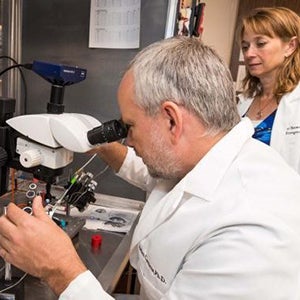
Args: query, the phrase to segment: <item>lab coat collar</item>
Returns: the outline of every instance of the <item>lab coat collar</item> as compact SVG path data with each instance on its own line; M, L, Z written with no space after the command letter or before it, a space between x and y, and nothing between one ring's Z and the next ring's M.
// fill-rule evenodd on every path
M245 143L250 139L254 132L253 126L249 118L245 117L228 133L216 144L209 151L199 162L190 173L187 174L180 184L184 184L184 191L188 193L209 201L212 195L222 179L226 171L238 154Z
M298 84L292 92L291 90L291 92L284 95L281 100L285 99L284 100L285 102L289 102L290 103L295 101L299 101L300 99L300 83L298 83Z

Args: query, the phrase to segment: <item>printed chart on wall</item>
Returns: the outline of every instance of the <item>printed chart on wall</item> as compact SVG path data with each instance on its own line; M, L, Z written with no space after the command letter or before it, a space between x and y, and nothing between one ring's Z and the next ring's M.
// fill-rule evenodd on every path
M141 0L91 0L90 13L89 45L90 48L107 48L130 49L139 48L140 40L140 14Z

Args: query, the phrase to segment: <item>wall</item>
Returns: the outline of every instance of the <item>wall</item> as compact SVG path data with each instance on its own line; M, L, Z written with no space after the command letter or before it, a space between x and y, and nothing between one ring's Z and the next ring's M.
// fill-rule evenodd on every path
M204 27L203 36L202 38L205 43L213 47L219 54L229 66L230 61L233 41L236 19L238 8L239 0L203 0L206 4L204 15L204 19L203 23Z
M120 116L116 100L117 87L123 72L131 58L142 48L155 41L162 39L164 35L168 0L141 0L141 44L140 49L121 50L115 49L88 49L89 13L90 0L25 0L23 4L23 25L22 62L26 63L35 60L58 62L68 65L77 65L88 70L87 79L80 83L66 88L65 95L65 112L75 112L90 114L103 122ZM229 62L236 11L238 0L206 0L203 41L214 47L227 63ZM50 94L50 84L31 72L26 72L28 102L25 106L27 113L42 113L46 111L46 107ZM114 175L113 171L109 170L96 179L99 183L98 192L133 198L140 198L145 195L139 190L129 185ZM66 171L66 175L82 166L88 159L87 155L76 154L74 162ZM88 169L95 174L106 167L100 159L96 159Z
M46 61L87 68L87 77L84 81L66 88L64 100L65 112L82 113L91 115L103 122L121 117L119 111L116 99L117 88L122 75L128 63L140 49L92 49L88 48L90 0L25 0L23 4L23 26L22 59L24 63L36 60ZM155 0L141 0L141 35L140 48L143 48L149 44L164 37L165 23L167 12L167 1ZM25 73L27 85L27 99L26 110L28 114L44 113L50 98L50 84L32 72ZM108 169L103 175L97 177L98 186L97 191L102 193L131 198L140 199L144 197L144 193L115 176L112 170ZM88 160L89 156L84 154L76 154L74 162L66 170L66 176L78 169ZM104 162L97 158L86 169L95 175L105 168Z

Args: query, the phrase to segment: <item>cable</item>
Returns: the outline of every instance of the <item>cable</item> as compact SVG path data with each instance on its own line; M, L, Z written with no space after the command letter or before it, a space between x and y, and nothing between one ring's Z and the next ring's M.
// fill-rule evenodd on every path
M71 195L70 199L69 200L70 204L75 207L75 205L81 198L81 197L87 193L87 191L83 191L85 192L77 192ZM72 204L72 198L76 198L75 197L78 193L79 195L79 196Z
M94 176L94 180L95 179L103 174L109 169L109 165L106 166L106 167L97 174Z
M62 202L67 193L70 191L71 187L75 184L76 180L72 182L71 182L70 186L68 188L63 194L57 201L53 207L52 207L51 211L48 212L49 215L52 219L52 217L57 209L58 209L58 207Z
M26 115L27 99L27 86L24 74L21 68L18 68L18 69L20 73L21 79L23 84L24 92L24 109ZM3 55L4 56L0 56L0 59L7 59L11 61L15 64L17 65L18 63L16 60L9 56Z
M0 59L5 59L3 58L8 59L12 61L16 64L18 64L18 62L16 60L9 56L3 55L4 56L0 56Z
M96 152L84 165L75 172L75 174L77 174L83 170L97 155Z
M28 273L25 273L17 282L1 290L0 289L0 294L16 286L21 283L23 279L27 276Z
M69 186L62 195L56 202L52 207L50 211L48 211L49 216L52 218L59 205L61 205L64 199L64 198L68 193L76 182L77 182L78 178L81 180L79 173L83 171L83 170L97 155L98 154L94 154L85 164L76 171L70 181L70 185Z
M12 65L6 68L0 72L0 76L1 76L8 71L14 68L24 67L25 68L30 69L32 68L32 64L14 64L16 65Z
M74 176L71 178L69 187L68 187L62 195L57 201L53 207L52 205L51 211L48 211L49 216L52 217L57 209L58 209L58 207L63 201L65 196L66 196L73 186L77 181L77 180L80 176L78 174L79 170L81 170L92 160L90 159L85 165L76 171Z
M110 167L108 164L106 167L105 166L103 170L102 170L94 176L94 180L95 179L105 173ZM126 140L125 138L120 141L120 142L123 146ZM99 159L101 159L100 156Z

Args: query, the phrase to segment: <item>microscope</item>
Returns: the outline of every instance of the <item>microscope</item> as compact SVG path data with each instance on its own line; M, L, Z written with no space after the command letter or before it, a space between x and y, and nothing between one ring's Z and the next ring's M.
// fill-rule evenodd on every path
M63 100L65 87L83 81L86 77L87 70L81 68L38 61L23 66L34 72L51 84L51 91L50 100L47 105L47 113L23 115L13 117L15 106L15 99L5 98L0 98L0 196L7 192L10 168L30 173L36 178L46 183L46 199L51 203L51 186L63 172L64 168L72 162L74 152L83 153L88 151L96 145L119 140L127 136L127 128L120 120L112 120L102 124L95 118L86 114L68 113L64 112ZM95 201L93 190L97 184L89 174L75 174L69 183L65 197L81 211L91 202ZM76 197L80 189L85 191L80 193L80 197Z
M84 167L77 170L69 180L68 185L64 187L64 191L59 198L53 197L51 193L51 188L58 177L63 174L64 168L72 162L74 152L83 153L88 151L97 145L122 139L127 136L127 128L120 120L112 120L102 124L95 118L86 114L70 113L64 113L63 99L65 87L85 80L87 71L81 68L39 61L35 61L31 64L26 64L21 66L34 72L51 84L51 91L50 100L47 105L47 113L23 115L14 117L15 109L15 99L0 97L0 196L6 197L9 193L9 181L13 180L10 176L10 169L18 170L31 174L33 178L45 183L44 203L50 205L52 211L47 210L49 215L72 239L84 225L86 220L68 216L60 218L54 214L56 205L63 204L67 207L73 206L82 212L91 202L96 202L94 191L97 185L93 178L93 174L84 171ZM19 275L12 276L13 272L9 263L5 262L5 273L4 280L0 279L0 290L12 289L19 280ZM19 284L14 292L21 300L23 291ZM1 205L5 207L9 199L1 197ZM31 203L27 203L23 209L30 208ZM0 76L12 67L0 72ZM34 186L33 182L28 186ZM32 188L27 192L33 192ZM27 197L22 195L22 199Z

